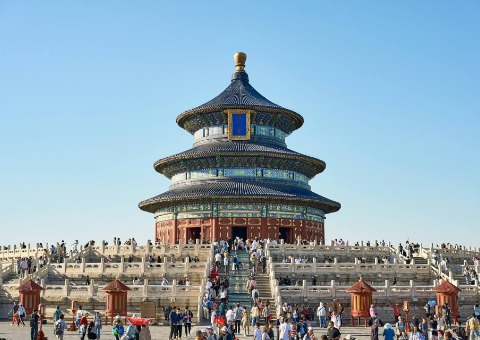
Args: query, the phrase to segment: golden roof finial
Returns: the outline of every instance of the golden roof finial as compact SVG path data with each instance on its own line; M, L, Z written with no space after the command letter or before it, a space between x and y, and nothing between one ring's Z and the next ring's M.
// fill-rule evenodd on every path
M236 66L236 72L245 72L244 67L245 69L245 64L247 57L248 56L244 53L242 52L238 52L234 54L234 59Z

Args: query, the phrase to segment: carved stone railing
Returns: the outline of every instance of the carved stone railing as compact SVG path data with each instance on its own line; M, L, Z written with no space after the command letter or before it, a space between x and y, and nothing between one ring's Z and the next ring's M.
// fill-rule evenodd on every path
M278 293L285 300L300 302L327 300L333 300L338 299L347 300L352 296L347 290L351 286L337 286L333 279L330 286L308 286L306 280L303 280L303 285L299 286L278 286ZM415 285L411 280L409 286L391 286L387 280L385 286L371 286L377 290L373 294L373 299L379 299L384 298L385 300L392 299L409 299L416 301L419 299L431 299L435 298L436 294L434 290L434 285L425 286ZM459 299L468 299L470 302L479 297L479 287L475 286L459 286L462 290L459 294Z
M298 255L305 256L314 254L317 255L325 255L333 257L338 256L352 256L356 257L369 256L380 256L378 257L389 256L391 253L391 249L387 246L382 247L378 246L374 247L370 246L349 246L351 245L338 246L318 245L314 244L310 245L292 244L278 244L272 245L268 245L266 253L269 257L273 255L290 256Z
M110 275L114 276L120 274L130 276L140 276L144 277L155 276L160 277L164 275L182 275L194 273L204 274L208 263L192 263L188 262L182 263L178 262L174 263L169 262L161 263L151 263L143 261L141 262L126 262L122 261L117 263L106 263L102 260L98 263L86 263L83 261L80 263L50 263L48 267L49 272L53 274L60 274L69 277L79 277L84 275L88 275L93 278L103 275Z
M127 285L132 290L128 292L128 298L148 299L146 298L163 299L169 299L173 303L177 298L186 299L192 299L196 302L200 292L200 286L191 286L177 285L175 279L172 285L149 285L146 279L143 285ZM77 300L84 301L90 298L96 298L100 300L105 300L105 293L102 289L106 285L97 285L93 282L89 285L72 285L67 278L64 285L46 285L42 282L43 289L41 295L41 297L48 301L59 301L67 297L72 300ZM18 296L18 285L14 284L4 285L0 288L13 296Z
M0 262L0 283L5 276L16 273L16 265L13 260L8 262Z
M339 263L335 261L332 263L316 263L318 262L297 264L293 263L274 263L270 264L270 268L277 276L290 275L288 276L306 274L304 275L351 274L363 275L370 274L399 274L430 275L430 265L426 264L400 264L396 263L390 264L378 263L361 263L357 261L350 263Z

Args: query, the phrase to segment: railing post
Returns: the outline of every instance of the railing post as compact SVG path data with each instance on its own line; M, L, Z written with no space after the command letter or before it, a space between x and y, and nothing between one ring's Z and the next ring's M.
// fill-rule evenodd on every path
M148 294L148 278L145 278L143 284L143 298L147 298L149 297Z
M141 272L144 273L145 271L145 258L146 257L142 256L141 267Z
M82 273L85 273L85 257L82 257L81 260L81 267Z
M89 296L92 297L94 296L94 279L91 279L90 282L90 284L88 288L89 292Z
M104 257L101 257L100 260L100 272L103 274L105 270L105 266Z
M145 248L146 250L146 254L144 255L148 255L151 251L151 247L150 244L151 240L147 240L146 248Z
M122 273L124 272L124 257L122 256L120 260L119 272Z
M132 241L132 239L130 239L130 243L129 252L130 255L133 255L135 251L134 247L135 249L135 247Z
M69 292L70 294L69 289L69 279L65 279L64 288L64 296L68 296L70 295Z
M332 297L337 298L337 295L336 284L335 280L331 280L331 281Z

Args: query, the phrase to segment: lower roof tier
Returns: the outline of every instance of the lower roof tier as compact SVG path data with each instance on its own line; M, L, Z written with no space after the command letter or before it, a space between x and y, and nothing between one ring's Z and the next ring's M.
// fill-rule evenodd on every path
M295 171L305 174L309 178L313 177L324 170L326 166L324 162L320 160L291 150L287 148L265 144L235 141L230 141L226 142L214 142L198 146L180 153L159 160L153 165L156 171L163 174L169 178L178 173L194 170L217 167L254 167L277 168Z
M319 209L327 213L337 212L341 207L340 203L334 201L319 195L305 188L295 186L261 183L247 183L230 179L225 181L202 182L201 184L184 186L174 188L164 193L146 200L139 203L139 208L148 212L153 213L162 208L178 204L186 204L200 202L205 203L224 202L222 203L239 201L250 202L285 203L301 205Z

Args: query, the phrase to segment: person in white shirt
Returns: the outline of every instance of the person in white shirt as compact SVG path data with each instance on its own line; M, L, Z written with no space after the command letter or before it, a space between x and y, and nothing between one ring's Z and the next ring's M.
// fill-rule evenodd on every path
M80 305L76 313L75 323L77 327L80 327L80 321L83 315L82 305L81 307Z
M326 320L326 309L323 303L324 302L320 302L319 306L317 310L317 315L319 319L319 324L320 328L325 328L327 327Z
M289 340L289 333L291 329L291 328L285 317L283 320L282 318L282 322L279 327L279 340Z
M134 286L135 285L138 285L139 283L139 279L136 277L135 277L132 282Z
M260 324L257 322L254 326L254 334L253 339L256 340L262 340L262 332L260 328Z
M215 255L215 258L216 266L219 267L222 261L222 256L218 251Z
M295 264L300 264L302 261L300 257L296 257L298 258L295 258Z
M229 259L229 258L225 256L224 259L223 263L224 265L224 271L226 275L228 271Z
M226 321L227 323L229 328L233 325L234 317L234 313L231 306L230 306L226 313Z

